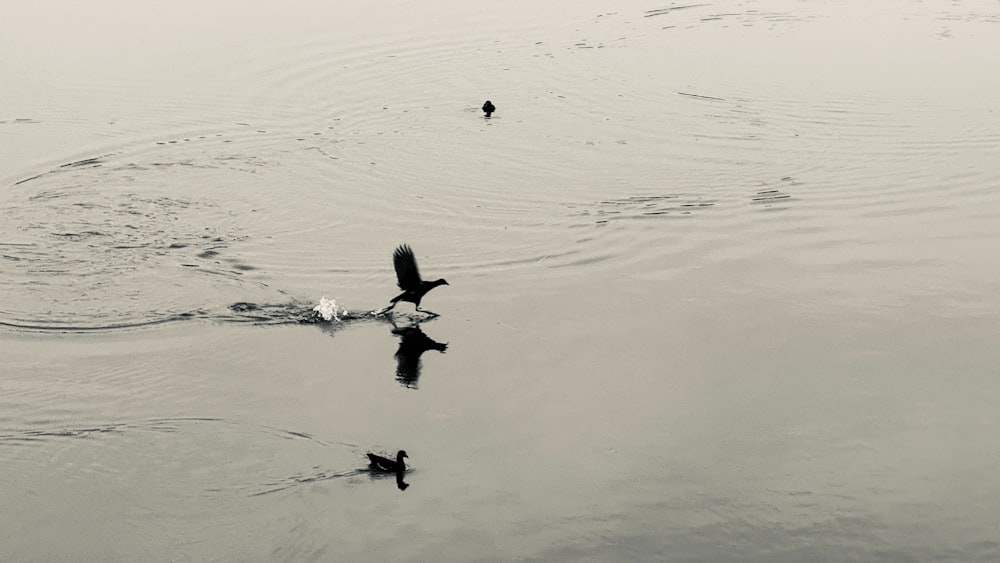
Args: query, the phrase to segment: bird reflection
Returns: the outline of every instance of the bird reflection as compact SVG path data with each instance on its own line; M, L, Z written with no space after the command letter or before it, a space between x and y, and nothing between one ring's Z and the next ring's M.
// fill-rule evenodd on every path
M396 474L396 483L398 488L402 491L406 490L409 486L409 484L403 481L403 474L404 473L400 472Z
M396 373L396 380L406 387L416 389L421 369L421 355L428 350L436 350L442 353L446 351L448 344L435 341L426 335L418 325L399 327L393 324L392 333L400 337L399 346L394 356L397 362Z

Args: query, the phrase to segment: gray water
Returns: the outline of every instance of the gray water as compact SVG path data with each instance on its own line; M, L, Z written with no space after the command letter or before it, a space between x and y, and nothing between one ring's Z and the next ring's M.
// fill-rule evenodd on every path
M0 6L0 501L0 561L761 561L994 561L1000 559L1000 347L1000 2L629 2L436 2L136 3L122 1L7 3ZM396 294L391 251L403 241L414 247L424 277L449 279L422 302L441 316L428 320L403 303L391 319L365 316ZM365 452L409 451L408 488L368 471ZM342 320L303 322L324 296L350 312ZM488 98L499 108L488 121L478 108Z

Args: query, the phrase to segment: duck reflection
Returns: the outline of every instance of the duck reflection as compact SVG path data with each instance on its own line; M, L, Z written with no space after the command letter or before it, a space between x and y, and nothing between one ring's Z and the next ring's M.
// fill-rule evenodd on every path
M406 387L416 389L418 380L420 376L421 364L420 358L423 353L432 349L442 353L446 351L448 344L435 341L426 335L420 328L418 324L409 326L399 327L393 324L392 333L400 337L399 346L394 356L397 362L396 377L400 384Z

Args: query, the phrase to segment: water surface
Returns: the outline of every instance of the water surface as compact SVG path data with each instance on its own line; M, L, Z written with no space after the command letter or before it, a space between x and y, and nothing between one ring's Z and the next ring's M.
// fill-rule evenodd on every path
M998 373L1000 128L999 7L995 2L748 2L717 4L588 1L571 3L329 5L310 2L221 6L53 2L0 8L7 25L0 44L0 298L0 560L324 561L378 557L395 560L992 561L1000 557ZM414 246L424 277L449 279L422 303L442 316L426 321L404 304L392 320L365 317L395 294L391 249L404 241ZM366 451L410 452L406 491L366 470ZM347 320L302 323L322 297L336 299ZM487 98L499 108L488 121L478 109Z

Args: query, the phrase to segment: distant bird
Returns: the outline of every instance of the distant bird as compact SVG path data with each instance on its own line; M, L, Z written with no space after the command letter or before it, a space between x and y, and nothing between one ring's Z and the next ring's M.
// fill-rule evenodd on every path
M370 461L370 465L374 471L386 473L395 473L400 474L406 471L406 467L403 459L408 457L404 450L399 450L395 461L375 454L369 453L367 455Z
M487 118L489 118L496 109L492 102L487 100L481 109L485 112Z
M438 279L434 281L422 281L413 251L407 244L402 244L394 251L393 260L398 282L398 286L404 292L390 300L390 305L374 313L376 316L392 310L399 301L413 302L417 311L436 316L438 314L423 310L419 306L422 298L430 290L440 285L449 285L445 279Z

